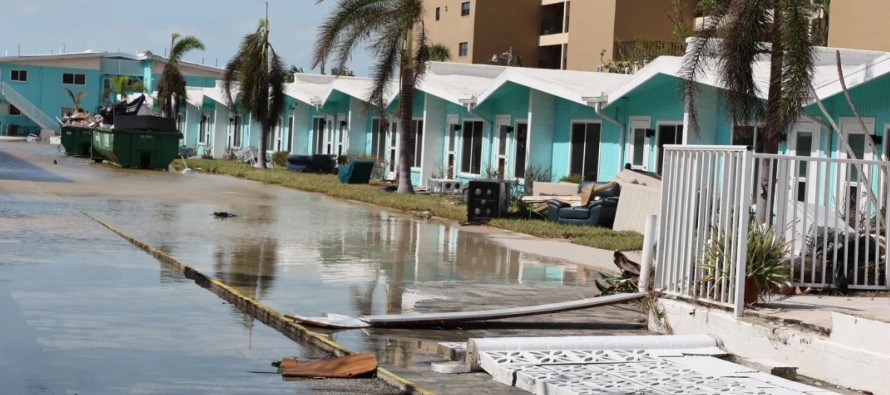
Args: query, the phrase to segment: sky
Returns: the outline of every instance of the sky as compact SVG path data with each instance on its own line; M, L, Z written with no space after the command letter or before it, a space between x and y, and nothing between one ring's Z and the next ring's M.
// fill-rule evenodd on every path
M224 67L234 54L243 36L256 30L257 23L265 15L265 4L256 0L129 0L25 0L3 5L0 27L0 56L16 56L20 44L22 55L58 53L64 44L68 53L91 49L95 51L121 52L134 54L148 50L161 56L170 45L171 35L175 32L181 35L195 35L205 43L206 51L195 51L187 55L184 60L213 66ZM336 0L329 0L316 4L316 0L268 0L272 45L289 65L295 65L310 73L312 51L319 23L327 17ZM348 66L358 76L368 76L370 60L363 50L356 52Z

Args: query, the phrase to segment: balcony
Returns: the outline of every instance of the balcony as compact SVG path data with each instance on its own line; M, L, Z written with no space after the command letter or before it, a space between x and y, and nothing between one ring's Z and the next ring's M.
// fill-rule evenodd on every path
M561 69L561 61L558 59L542 59L540 60L539 61L538 68L543 69L554 69L558 70Z
M564 18L560 17L545 19L541 21L541 30L540 35L547 35L560 34L565 33L563 30L563 19Z
M685 43L679 43L675 42L638 39L639 40L615 42L613 53L613 61L642 61L644 60L651 61L660 56L684 56L686 48Z

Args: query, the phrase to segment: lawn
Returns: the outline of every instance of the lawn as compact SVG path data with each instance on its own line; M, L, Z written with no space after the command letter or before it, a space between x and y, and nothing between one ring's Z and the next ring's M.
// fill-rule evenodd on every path
M443 197L420 194L404 195L380 191L382 184L362 185L348 185L340 183L335 175L300 173L288 172L281 168L266 170L256 169L249 165L226 160L188 159L188 165L191 169L206 173L227 175L304 191L322 193L332 197L352 200L408 212L430 210L439 218L455 221L466 221L466 206L457 200ZM603 228L555 224L544 220L519 218L505 218L492 221L488 226L544 238L567 239L573 243L608 250L631 251L642 249L643 236L636 232L620 231ZM182 160L176 160L170 165L179 170L183 169Z

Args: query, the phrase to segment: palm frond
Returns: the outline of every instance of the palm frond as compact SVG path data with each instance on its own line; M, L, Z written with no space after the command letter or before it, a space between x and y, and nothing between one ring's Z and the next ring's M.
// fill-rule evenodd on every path
M689 133L696 136L700 135L697 106L697 101L701 91L699 80L703 77L709 66L714 66L710 60L717 52L717 40L721 21L726 17L729 10L729 2L723 2L714 10L711 18L688 45L687 52L683 59L679 74L681 78L679 88L685 98L689 120Z
M753 64L770 49L762 40L769 35L772 24L772 0L736 0L728 4L729 9L718 61L718 79L723 85L727 110L736 124L748 124L754 119L762 119L764 112L764 105L758 97L761 94L753 77Z
M780 27L781 40L784 47L784 52L782 66L782 95L780 112L775 120L780 130L784 130L799 118L806 100L809 96L814 70L814 55L815 51L809 31L809 16L813 11L812 6L808 0L787 0L780 2L782 7L776 12L781 12L783 22Z
M452 55L450 49L446 46L442 44L431 44L425 47L427 54L424 56L430 61L445 62L451 59Z
M204 50L205 48L204 44L196 36L188 36L180 37L178 41L175 37L179 34L174 34L174 43L170 52L169 61L173 63L179 62L184 55L189 52L195 50Z

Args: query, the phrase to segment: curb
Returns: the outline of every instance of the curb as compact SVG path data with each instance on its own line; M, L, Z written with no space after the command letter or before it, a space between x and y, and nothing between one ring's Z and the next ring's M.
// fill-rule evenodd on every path
M167 254L119 230L82 209L72 205L77 210L87 217L110 230L158 260L176 267L182 272L184 276L203 288L207 289L251 316L294 341L311 345L339 357L356 354L355 352L311 330L288 319L268 306L246 297L236 290L218 280L208 276L181 262ZM427 395L435 394L386 369L378 366L378 378L405 394ZM57 199L64 202L65 200L56 194L39 185L35 184Z

